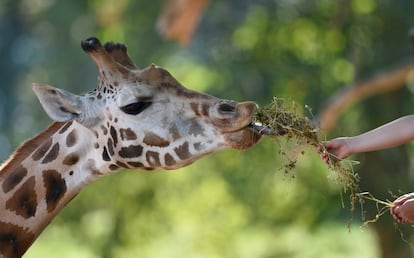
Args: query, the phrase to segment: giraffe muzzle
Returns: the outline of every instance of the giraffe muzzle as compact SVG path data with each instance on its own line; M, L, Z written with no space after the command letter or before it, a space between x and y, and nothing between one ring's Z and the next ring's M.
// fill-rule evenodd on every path
M279 136L286 134L286 131L280 128L278 128L275 130L267 126L257 122L253 122L247 126L249 128L254 131L254 133L261 135L272 136L281 135Z

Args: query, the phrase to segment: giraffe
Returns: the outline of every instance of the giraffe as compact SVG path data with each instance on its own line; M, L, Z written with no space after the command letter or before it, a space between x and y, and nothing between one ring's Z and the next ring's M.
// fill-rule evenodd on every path
M82 49L92 58L98 69L98 83L95 89L85 94L77 95L65 90L42 84L34 83L32 87L44 110L54 122L44 131L23 143L0 167L0 257L14 258L22 256L35 240L65 205L71 200L87 185L100 177L125 169L176 169L190 164L199 158L227 147L242 150L249 148L256 144L261 138L260 127L252 123L252 118L257 108L254 102L238 102L218 98L190 90L181 85L167 70L153 64L144 69L139 69L127 54L127 48L125 44L109 42L102 46L97 38L91 37L81 42Z

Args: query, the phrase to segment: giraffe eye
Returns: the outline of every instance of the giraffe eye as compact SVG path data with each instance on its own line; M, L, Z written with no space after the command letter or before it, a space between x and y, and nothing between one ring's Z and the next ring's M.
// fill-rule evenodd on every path
M138 101L124 106L120 108L121 110L127 114L134 115L136 115L142 112L143 111L153 103L150 101Z

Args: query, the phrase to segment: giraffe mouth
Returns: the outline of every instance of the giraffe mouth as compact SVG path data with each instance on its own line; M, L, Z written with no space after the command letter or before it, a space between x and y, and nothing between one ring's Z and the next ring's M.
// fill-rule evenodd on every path
M271 128L268 126L261 124L263 123L257 122L252 122L246 127L252 130L253 132L262 136L281 136L286 134L287 132L286 130L280 127L279 127L275 129Z
M280 134L277 132L270 128L260 123L256 122L252 122L246 127L248 128L254 132L255 134L262 135L272 136Z

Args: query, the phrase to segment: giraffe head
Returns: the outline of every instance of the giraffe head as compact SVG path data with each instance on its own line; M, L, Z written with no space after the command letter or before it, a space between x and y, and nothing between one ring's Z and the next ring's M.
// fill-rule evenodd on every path
M238 102L220 99L209 95L190 90L181 85L168 71L155 65L139 70L127 54L126 45L108 42L103 47L96 38L89 38L81 43L82 49L91 56L99 71L97 88L86 94L78 95L46 85L34 84L33 88L47 114L55 121L76 123L92 131L96 137L91 145L101 153L101 159L107 163L109 170L117 170L121 168L133 168L154 169L158 168L173 169L187 165L207 154L229 147L242 150L251 147L259 141L260 135L252 124L252 118L256 110L256 104L252 102Z

